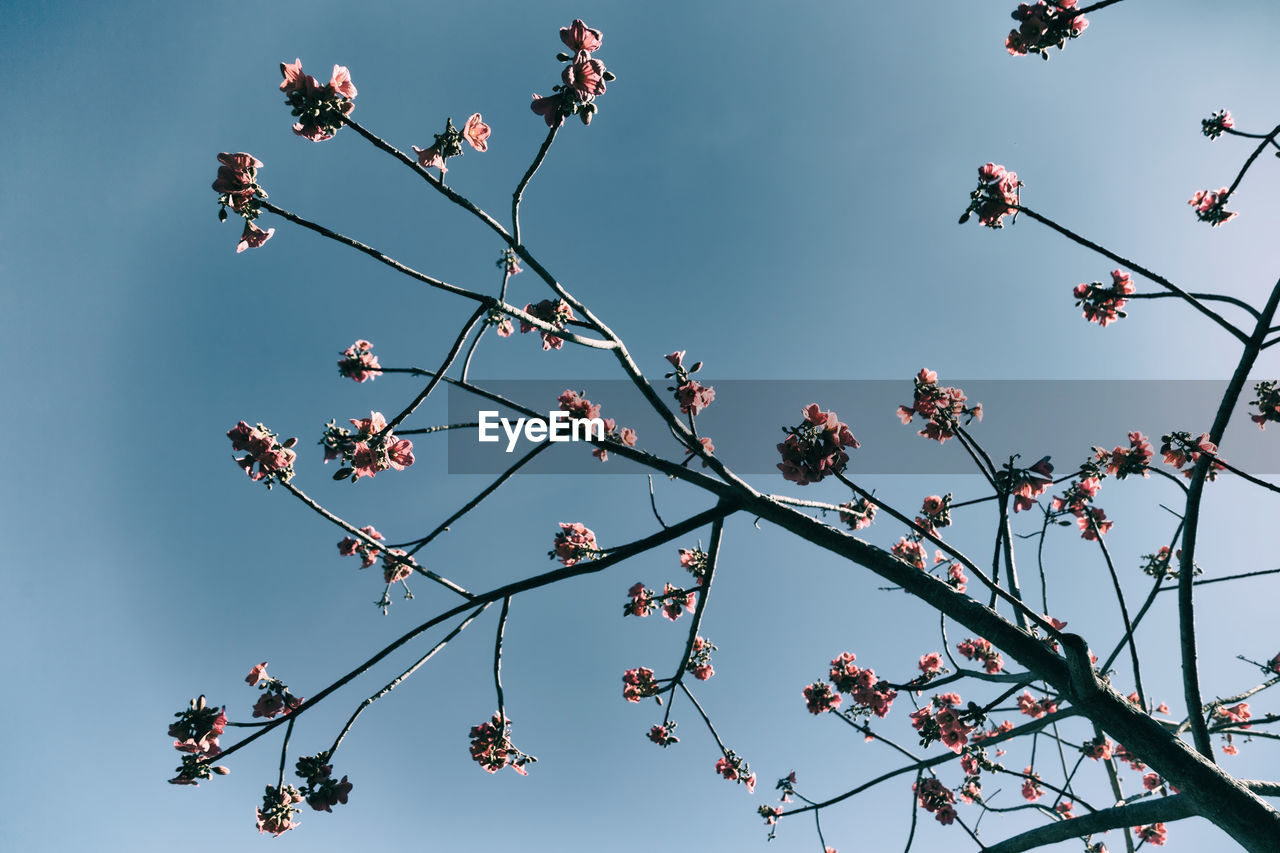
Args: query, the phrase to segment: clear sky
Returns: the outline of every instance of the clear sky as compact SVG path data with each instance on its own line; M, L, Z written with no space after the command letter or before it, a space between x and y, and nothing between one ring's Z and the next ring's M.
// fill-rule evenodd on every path
M524 242L619 333L653 377L676 348L704 361L709 384L719 379L901 379L904 403L922 365L952 379L1211 379L1229 376L1238 353L1224 333L1170 301L1134 303L1131 317L1105 330L1081 320L1070 290L1115 266L1025 220L1000 232L956 224L982 162L1004 163L1024 179L1023 202L1194 290L1214 289L1259 302L1275 280L1278 165L1265 157L1233 200L1240 217L1221 229L1198 224L1185 202L1194 191L1228 184L1250 149L1244 140L1204 140L1198 120L1226 106L1246 131L1274 126L1277 6L1264 0L1212 4L1132 0L1095 14L1088 32L1049 62L1008 56L1002 45L1014 4L545 2L183 4L127 1L0 5L7 178L0 194L0 316L12 363L3 378L12 461L0 502L8 544L0 623L6 701L0 704L0 847L10 850L227 850L256 842L252 810L275 777L276 746L235 755L231 775L193 789L164 784L178 761L164 733L172 714L201 692L243 720L256 696L241 680L262 659L304 697L452 601L422 582L384 618L373 605L382 585L334 551L341 534L284 492L251 484L232 462L225 431L241 419L301 437L298 484L344 517L404 540L424 534L485 482L446 474L445 442L422 438L413 468L355 484L332 483L314 444L325 421L399 410L419 386L392 375L359 386L335 375L338 351L367 337L385 366L433 366L472 307L402 279L365 258L282 222L267 247L236 255L237 225L216 222L216 152L252 151L272 201L374 245L433 275L487 292L497 287L493 236L349 130L320 145L295 138L278 87L278 63L299 57L313 75L346 64L359 90L354 117L404 150L478 110L493 128L489 150L450 161L449 183L498 214L546 131L527 103L559 81L557 30L579 16L606 34L599 56L615 74L593 126L567 125L526 197ZM772 782L794 768L808 796L830 797L893 766L893 757L831 719L807 715L800 691L842 650L894 678L939 645L935 618L871 576L767 528L732 519L704 632L719 646L715 676L699 693L726 740L764 780L755 797L713 775L717 751L686 703L677 709L682 743L663 751L642 737L661 712L622 701L618 676L634 665L667 670L682 648L682 626L620 618L627 586L681 578L674 545L588 579L516 599L506 631L505 695L517 745L541 758L528 777L483 774L467 756L467 730L493 713L491 611L410 682L366 712L336 762L355 784L350 803L271 843L319 852L372 844L394 850L820 850L809 821L785 823L769 847L755 806L773 802ZM541 570L558 521L584 521L607 548L652 531L643 477L520 477L424 553L427 565L480 590ZM1234 659L1279 651L1273 579L1204 593L1201 647L1207 695L1251 686L1258 671ZM1208 574L1274 567L1274 505L1225 480L1209 489L1202 564ZM1055 613L1107 650L1116 641L1116 613L1097 552L1066 530L1051 542L1048 572ZM1136 559L1169 538L1171 486L1155 480L1108 485L1109 542L1132 594L1147 587ZM828 843L840 849L897 849L908 827L911 792L895 782L822 815ZM520 336L481 345L473 377L616 378L612 358L572 348L546 354ZM1140 631L1152 695L1180 710L1175 627L1166 607ZM395 673L387 668L301 719L293 743L305 753L324 748L351 709ZM886 477L867 483L907 508L929 493L977 494L977 478ZM1198 850L1227 842L1207 825L1180 822L1167 850ZM703 508L706 498L659 481L658 504L668 519ZM1226 765L1245 778L1275 773L1264 746L1255 743ZM1037 413L1001 410L988 418L1027 418L1026 446L996 449L1036 458ZM919 844L959 844L959 830L922 819ZM976 511L957 537L980 551L993 525ZM528 273L511 285L518 304L548 295ZM1124 435L1080 435L1077 460ZM839 411L855 429L892 411ZM416 415L418 427L444 419L443 397ZM983 821L989 841L1022 824ZM867 535L886 546L900 534L886 526ZM1256 372L1277 375L1275 349ZM775 423L796 423L800 398ZM804 496L844 500L823 485ZM891 727L908 744L903 710ZM640 445L670 449L652 432ZM1000 803L1021 802L1009 782Z

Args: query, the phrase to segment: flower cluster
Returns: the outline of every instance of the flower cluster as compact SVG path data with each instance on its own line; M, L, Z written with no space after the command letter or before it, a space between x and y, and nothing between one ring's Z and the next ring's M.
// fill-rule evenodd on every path
M643 698L655 695L658 691L658 687L653 670L645 667L640 667L625 671L622 679L624 683L623 697L630 702L638 702Z
M718 759L715 765L715 771L726 779L746 785L749 793L754 793L754 789L757 779L756 775L750 771L749 764L732 750L727 750L722 758Z
M1088 19L1077 12L1077 0L1040 0L1034 4L1020 3L1011 16L1020 23L1006 38L1005 47L1011 55L1025 55L1038 52L1045 60L1049 59L1048 50L1053 47L1063 48L1067 40L1079 37L1089 24Z
M389 548L382 555L384 580L387 585L401 582L410 577L417 566L415 561L405 550L398 548ZM412 598L410 594L405 597Z
M938 529L950 526L952 522L950 513L952 498L952 494L948 493L942 496L932 495L924 497L920 514L915 520L916 525L924 529L930 534L936 534Z
M595 534L581 523L560 523L560 532L556 534L553 543L553 548L549 555L552 559L558 558L565 567L571 566L583 560L592 560L604 553L598 549Z
M851 530L855 531L870 527L874 520L878 508L866 498L862 498L855 501L851 501L842 505L839 514L841 519Z
M1103 761L1112 760L1114 753L1114 745L1104 735L1100 735L1083 743L1080 750L1082 754L1096 761Z
M287 483L294 475L293 465L297 453L291 449L296 443L296 438L290 438L282 443L277 441L277 436L268 430L260 423L255 427L251 427L242 420L227 433L234 452L246 452L245 456L235 461L255 481L264 481L269 489L275 481Z
M992 645L988 640L981 638L968 638L956 645L958 652L967 659L981 661L986 672L994 674L1002 671L1004 664L1002 656Z
M677 723L673 721L669 721L665 724L652 726L647 735L648 739L654 743L663 747L666 747L679 742L679 738L674 735L674 731L677 727Z
M587 27L582 20L576 18L569 27L560 29L560 40L573 52L556 54L559 61L569 63L562 71L562 85L554 86L552 96L543 97L535 93L531 104L532 112L543 117L548 127L560 127L567 116L578 115L584 125L589 125L598 109L595 98L606 91L606 83L616 78L607 70L602 62L591 55L602 46L602 33L598 30Z
M328 763L330 754L326 752L311 756L300 757L296 763L296 775L306 781L301 791L306 801L314 810L332 812L333 805L346 804L353 786L345 774L340 781L332 777L332 764Z
M575 319L571 308L565 300L544 300L534 304L527 304L524 309L525 313L558 329L563 329L567 323ZM549 331L539 329L543 342L543 350L562 349L564 340ZM521 320L521 333L527 333L538 328L527 321Z
M536 762L536 757L524 753L512 745L510 737L510 719L502 716L499 712L495 712L491 720L472 727L470 731L470 751L472 759L481 765L486 772L495 773L508 765L520 775L528 775L524 765Z
M777 466L784 478L801 486L819 482L829 475L843 473L850 458L845 448L857 449L860 445L849 429L833 411L822 411L815 402L802 410L803 421L795 427L782 428L787 438L776 446L783 460Z
M366 540L348 536L341 540L337 545L340 556L360 556L362 564L360 568L365 570L374 564L380 553L378 549L371 546ZM365 526L359 530L370 539L380 541L384 540L384 536L372 526Z
M914 379L915 388L912 406L899 406L897 413L900 420L904 425L910 424L916 414L926 421L924 428L917 434L942 443L955 435L963 417L965 425L982 418L982 405L967 406L967 397L961 389L953 387L939 387L936 372L926 368L921 370Z
M1201 119L1202 133L1211 140L1216 139L1224 133L1234 127L1234 121L1230 111L1224 109L1213 113L1208 119Z
M519 257L513 249L508 248L502 250L496 264L499 268L503 270L506 276L513 276L523 271L519 264Z
M921 570L925 570L927 561L927 551L921 543L918 533L910 536L904 536L890 548L890 552L899 559Z
M1101 486L1101 479L1107 475L1100 466L1101 461L1112 459L1113 454L1097 448L1096 453L1097 458L1088 460L1082 467L1081 475L1071 482L1063 494L1052 498L1051 511L1054 517L1069 514L1074 515L1082 538L1091 541L1097 540L1099 534L1105 534L1113 525L1102 509L1091 505ZM1130 449L1116 448L1121 454L1121 461L1130 466L1138 464L1141 458L1141 452L1131 456L1135 448L1132 443ZM1059 524L1070 525L1065 520ZM1141 436L1140 432L1131 434Z
M1058 705L1055 699L1048 697L1038 700L1027 690L1018 698L1017 702L1020 712L1034 719L1038 719L1048 714L1052 714L1058 710Z
M687 664L687 669L697 680L707 681L715 674L711 661L711 653L717 651L717 647L706 638L696 635Z
M1112 281L1111 285L1104 285L1100 282L1082 283L1076 286L1073 291L1077 307L1082 307L1084 318L1090 322L1095 322L1104 327L1118 319L1128 317L1123 308L1128 303L1126 298L1134 293L1136 289L1131 279L1131 274L1118 269L1111 272Z
M1164 822L1161 822L1150 825L1134 826L1134 831L1139 841L1149 843L1155 846L1163 846L1167 840L1167 830Z
M977 213L980 224L992 228L1000 228L1004 226L1003 218L1007 215L1013 215L1016 222L1016 209L1020 202L1019 189L1022 185L1015 172L1006 170L1002 165L988 163L978 168L979 180L977 187L971 192L969 205L959 220L960 224L967 222L971 215Z
M174 748L184 754L176 776L168 781L172 784L185 785L197 785L199 779L210 779L210 772L224 775L229 772L225 767L211 767L209 762L222 752L218 740L224 731L227 724L225 708L209 706L204 695L190 701L188 708L173 715L179 719L169 727L168 734L175 739Z
M332 419L326 426L320 443L325 449L325 462L340 458L345 465L333 474L335 481L349 477L353 483L364 477L374 477L376 473L387 469L404 470L415 462L411 440L398 438L388 427L385 417L379 412L372 412L368 418L349 419L355 431L337 427Z
M973 706L968 710L960 710L961 697L955 693L944 693L932 697L931 703L910 714L913 728L919 733L921 746L926 747L937 740L959 755L969 740L969 736L982 721L980 710Z
M831 661L829 679L837 691L849 695L855 707L846 713L863 714L873 714L880 718L885 718L898 694L886 683L880 681L871 668L860 668L853 663L856 657L852 652L845 652Z
M266 786L262 806L256 810L257 829L260 833L267 832L277 836L299 825L293 816L300 810L295 805L304 801L303 793L290 784L279 787Z
M257 170L263 168L263 163L251 155L242 153L220 153L216 156L220 164L212 189L219 193L219 220L225 222L228 216L227 211L228 206L245 220L244 230L236 249L238 253L250 248L261 247L274 233L274 227L265 231L253 224L260 211L258 200L268 198L267 194L256 182Z
M664 357L674 367L674 371L664 374L664 378L675 380L676 385L669 386L667 390L673 392L683 414L697 416L715 400L715 390L692 379L691 375L700 371L703 365L700 360L687 369L682 362L686 351L676 351Z
M293 115L297 120L293 127L294 133L311 141L324 141L332 138L354 108L353 101L357 94L347 67L335 65L329 83L322 86L313 76L303 74L301 60L297 58L293 64L280 63L283 80L280 86Z
M487 141L491 131L490 127L482 121L481 113L474 113L469 117L461 131L452 124L451 117L446 119L446 127L442 133L434 135L435 143L426 149L420 149L416 146L412 146L420 169L437 168L442 176L447 172L446 160L451 157L463 155L464 150L462 144L464 140L474 149L480 152L487 151ZM509 268L515 262L501 263Z
M558 405L561 410L569 413L575 422L600 419L603 425L603 439L615 442L630 447L635 447L637 436L634 429L626 427L619 429L615 420L611 418L600 418L600 407L584 397L585 392L576 392L572 390L565 390L558 398ZM593 450L593 456L603 462L608 460L608 454L606 448L598 447ZM596 434L587 428L586 433L589 439Z
M624 615L634 615L644 618L660 606L665 618L671 621L677 621L685 610L693 611L696 601L695 592L681 589L667 582L661 595L650 589L646 588L642 582L637 582L628 591L629 602L624 605Z
M837 709L843 700L839 693L835 692L827 682L817 681L805 687L803 693L808 711L812 714L816 715Z
M1217 473L1225 469L1225 465L1217 459L1217 445L1209 440L1208 434L1202 434L1194 440L1188 432L1174 432L1163 436L1161 451L1165 463L1181 471L1185 477L1189 478L1193 475L1195 466L1202 455L1207 454L1213 460L1209 466L1207 476L1209 480L1216 479Z
M1139 474L1145 478L1149 478L1150 461L1154 454L1151 444L1145 435L1138 431L1130 431L1128 435L1129 444L1127 448L1118 446L1109 452L1101 448L1094 447L1096 461L1105 466L1106 473L1122 480L1130 475Z
M623 607L624 616L633 615L643 618L648 616L657 606L654 600L654 591L646 588L643 582L638 582L628 589L629 600Z
M919 805L927 811L935 814L936 821L944 825L950 825L955 820L956 814L954 806L956 799L955 794L935 777L929 776L913 786Z
M1238 215L1236 212L1226 211L1225 205L1229 199L1230 193L1229 188L1223 187L1217 191L1207 190L1197 191L1187 203L1195 207L1195 212L1199 221L1210 223L1211 227L1216 227L1229 221Z
M1035 505L1037 498L1044 494L1053 483L1053 466L1048 455L1027 468L1016 467L1012 458L996 476L997 484L1013 498L1013 507L1015 512L1029 509Z
M1251 416L1251 420L1258 424L1260 429L1264 429L1267 422L1280 422L1280 382L1270 380L1257 383L1254 388L1256 398L1250 404L1259 408L1259 413Z
M709 555L699 547L695 549L678 549L681 566L687 570L695 579L699 587L703 584L710 565Z
M1041 785L1041 778L1038 774L1033 773L1033 768L1029 766L1023 770L1024 779L1021 789L1022 796L1029 802L1034 802L1044 796L1045 792Z
M258 700L253 707L252 717L270 719L282 714L289 714L301 705L305 700L301 697L293 696L286 685L278 679L266 674L267 661L253 666L244 681L251 686L257 686L261 692Z
M377 357L372 354L372 345L369 341L361 339L356 341L341 354L345 357L338 364L339 373L343 376L349 378L358 383L362 383L381 375L380 365Z

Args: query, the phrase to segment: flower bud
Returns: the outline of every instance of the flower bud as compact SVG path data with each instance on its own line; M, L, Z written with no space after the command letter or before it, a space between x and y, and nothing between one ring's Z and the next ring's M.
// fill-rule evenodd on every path
M195 706L197 710L203 710L206 706L206 698L202 693L195 702Z
M689 368L688 372L692 374L700 371L703 365L703 362L699 361Z
M561 52L556 55L556 60L562 62L566 62L571 60L575 57L571 54Z
M229 768L222 766L214 766L210 768L211 772L215 773L219 775L228 775L230 772Z
M295 437L291 437L284 442L283 441L282 447L286 448L291 448L297 444L298 439Z
M338 481L342 480L352 475L353 469L348 467L346 468L341 468L334 472L333 480Z
M228 217L225 206L219 209L218 217L219 221L225 223Z

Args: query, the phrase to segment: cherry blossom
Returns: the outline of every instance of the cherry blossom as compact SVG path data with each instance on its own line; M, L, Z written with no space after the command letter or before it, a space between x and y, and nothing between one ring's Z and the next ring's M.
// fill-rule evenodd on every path
M372 354L372 345L369 341L361 339L356 341L341 354L345 357L338 364L339 373L344 376L358 383L362 383L381 375L380 365L377 357Z

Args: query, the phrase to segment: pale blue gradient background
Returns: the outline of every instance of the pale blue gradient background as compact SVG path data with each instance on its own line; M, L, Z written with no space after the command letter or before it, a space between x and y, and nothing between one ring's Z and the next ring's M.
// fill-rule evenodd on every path
M993 159L1019 171L1026 203L1189 286L1258 300L1273 282L1278 168L1265 156L1231 204L1241 217L1220 230L1197 224L1185 202L1194 190L1227 184L1250 149L1242 140L1203 140L1197 121L1225 105L1246 130L1274 123L1278 9L1271 3L1125 2L1095 15L1087 33L1048 63L1004 53L1010 3L882 4L392 3L357 12L350 3L4 3L0 46L7 173L0 204L9 468L2 497L7 541L0 752L0 847L10 850L228 850L255 843L252 814L279 756L257 747L231 760L233 774L193 790L164 785L177 761L164 734L172 713L201 691L244 718L255 695L240 679L260 659L305 696L450 600L422 582L383 619L371 605L381 585L333 550L340 534L285 493L250 484L231 461L225 431L240 418L302 437L298 483L343 516L402 539L422 534L483 483L444 475L443 442L420 441L417 466L353 486L331 483L313 445L325 420L400 408L417 387L393 376L360 386L335 377L336 352L365 336L386 365L433 365L470 307L400 279L364 258L283 223L267 248L236 256L237 226L215 221L215 152L253 151L273 200L465 287L496 288L496 241L349 130L320 146L292 136L275 67L299 55L311 74L347 64L359 89L355 117L396 144L426 146L445 119L481 111L493 128L490 151L452 161L449 182L498 215L544 133L527 100L557 82L557 29L578 15L606 33L601 57L616 73L593 127L567 126L526 198L525 242L660 375L663 353L686 348L717 378L899 378L905 393L922 364L948 378L1224 378L1236 359L1228 337L1170 301L1137 303L1131 318L1105 331L1081 321L1069 290L1114 266L1026 221L1001 233L956 225L979 164ZM482 774L466 754L466 730L492 713L492 612L412 681L366 713L336 762L356 783L350 804L272 842L273 849L510 850L817 850L810 822L786 823L770 846L754 810L789 769L815 798L840 792L894 764L887 751L805 711L799 691L845 648L885 675L904 674L938 641L932 615L862 572L743 519L732 520L705 631L722 649L700 697L764 782L754 798L711 774L717 751L683 703L679 746L663 752L642 738L656 711L622 702L618 677L629 666L669 669L682 643L680 626L619 619L626 587L680 577L673 546L587 580L518 598L508 626L505 684L517 744L542 758L528 779ZM544 556L557 521L584 520L608 546L648 533L653 523L642 478L520 479L430 548L427 563L478 591L550 566ZM1275 580L1204 592L1201 646L1206 694L1231 693L1257 676L1234 654L1273 655ZM1202 563L1210 574L1273 567L1275 504L1226 481L1209 490ZM1116 619L1096 550L1067 531L1054 541L1048 566L1055 613L1109 649ZM1100 502L1117 524L1108 541L1135 596L1146 586L1135 560L1168 538L1172 488L1155 481L1107 485ZM842 850L898 848L912 796L903 780L824 814L828 842ZM476 377L616 376L609 357L573 349L547 354L520 338L486 341L473 367ZM1173 622L1163 611L1140 631L1150 695L1179 707ZM293 744L307 753L325 747L351 708L393 674L386 669L303 718ZM975 493L977 480L898 477L875 481L880 495L911 506L929 492ZM1221 849L1226 837L1199 822L1179 823L1167 850ZM663 482L658 495L668 521L707 502ZM1275 772L1260 743L1226 764L1245 778ZM961 831L922 818L918 845L961 844ZM957 541L985 554L990 517L974 512ZM546 292L529 274L514 280L512 300L541 300ZM995 841L1021 824L986 819L984 837ZM852 425L891 412L840 411ZM423 410L420 426L442 415L444 398ZM883 525L869 538L887 545L899 534ZM1277 374L1274 349L1257 372ZM997 803L1019 803L1011 782ZM885 731L906 730L900 709Z

